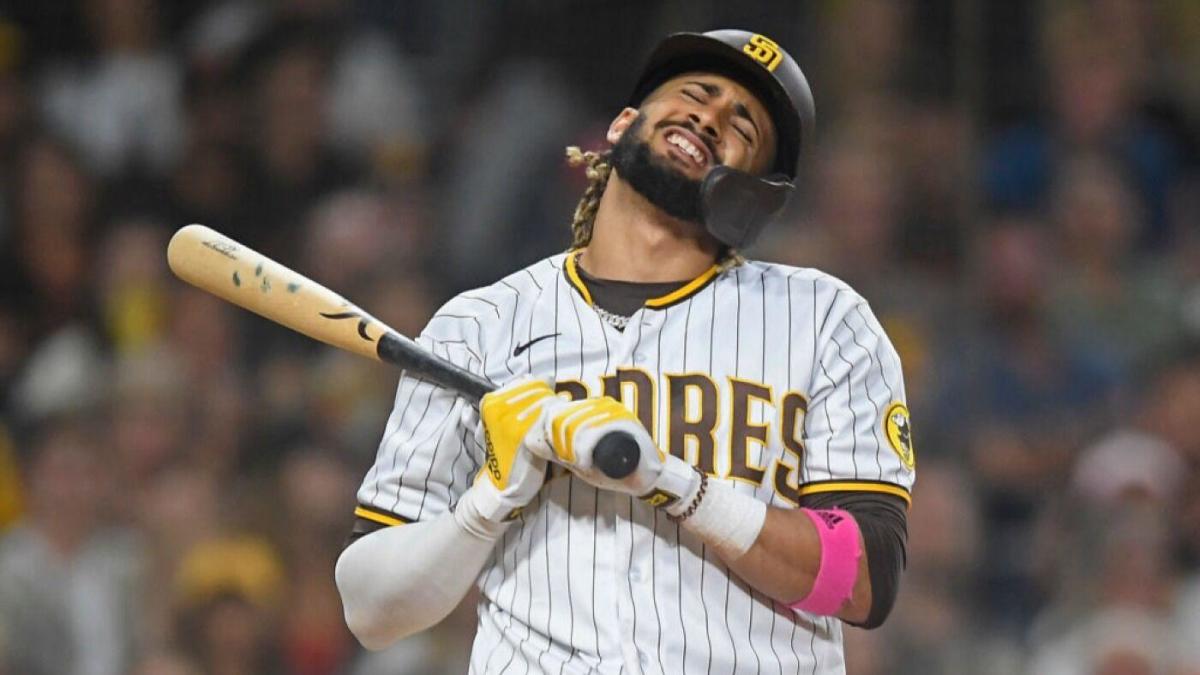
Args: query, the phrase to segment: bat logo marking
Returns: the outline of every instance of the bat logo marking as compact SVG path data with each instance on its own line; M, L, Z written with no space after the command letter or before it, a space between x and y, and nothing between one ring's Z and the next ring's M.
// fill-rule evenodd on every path
M235 244L228 242L218 240L216 241L203 241L202 245L230 259L237 260L237 256L233 254L238 248Z
M373 341L373 338L368 334L367 329L370 319L362 314L361 311L348 311L339 313L330 313L320 312L321 316L329 319L338 320L351 318L355 318L359 319L357 329L361 338L367 341Z

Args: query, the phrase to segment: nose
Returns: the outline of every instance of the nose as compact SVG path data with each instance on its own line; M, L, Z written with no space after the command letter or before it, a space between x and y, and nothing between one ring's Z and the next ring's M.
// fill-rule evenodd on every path
M691 111L688 115L689 120L694 124L705 134L714 140L719 140L719 134L714 124L711 114L706 111L703 114Z

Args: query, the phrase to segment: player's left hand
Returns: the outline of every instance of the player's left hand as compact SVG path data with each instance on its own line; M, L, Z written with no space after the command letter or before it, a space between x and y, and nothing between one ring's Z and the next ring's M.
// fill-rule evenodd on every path
M481 516L492 521L510 520L538 493L545 478L546 460L531 453L524 445L527 435L538 423L544 407L550 401L560 400L545 381L533 378L523 378L484 396L480 408L481 423L476 433L486 450L485 461L476 478L472 499Z
M687 463L662 451L634 414L612 397L605 396L570 402L551 402L540 419L541 433L531 433L527 441L532 452L564 466L591 484L601 488L633 495L655 507L664 507L670 513L683 510L700 485L699 474ZM593 453L601 437L614 432L626 432L635 439L641 452L640 460L634 472L622 479L610 478L595 466Z

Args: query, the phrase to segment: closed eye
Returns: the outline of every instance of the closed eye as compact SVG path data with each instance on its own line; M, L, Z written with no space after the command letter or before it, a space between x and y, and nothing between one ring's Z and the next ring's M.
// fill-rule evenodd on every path
M690 88L685 88L680 90L682 95L697 103L704 104L705 100L700 93ZM748 131L740 126L734 124L732 126L735 132L744 139L747 145L753 146L754 142L752 134ZM739 112L739 114L748 118L748 113L744 112L744 106ZM703 87L702 83L688 83L698 86ZM712 92L704 91L705 94L715 95Z

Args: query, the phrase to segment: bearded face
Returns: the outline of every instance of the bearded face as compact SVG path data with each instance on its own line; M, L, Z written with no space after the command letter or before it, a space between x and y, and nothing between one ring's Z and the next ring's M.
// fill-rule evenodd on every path
M701 180L687 176L667 158L657 154L652 150L646 130L646 116L640 114L612 148L610 160L618 175L649 202L672 217L691 223L701 224Z
M610 160L618 175L646 199L667 214L682 221L699 224L701 220L701 187L703 179L714 166L725 165L755 175L762 175L772 165L775 145L773 124L762 103L741 84L722 75L694 72L683 74L666 81L647 97L639 110L625 109L614 123L635 115L613 147Z

